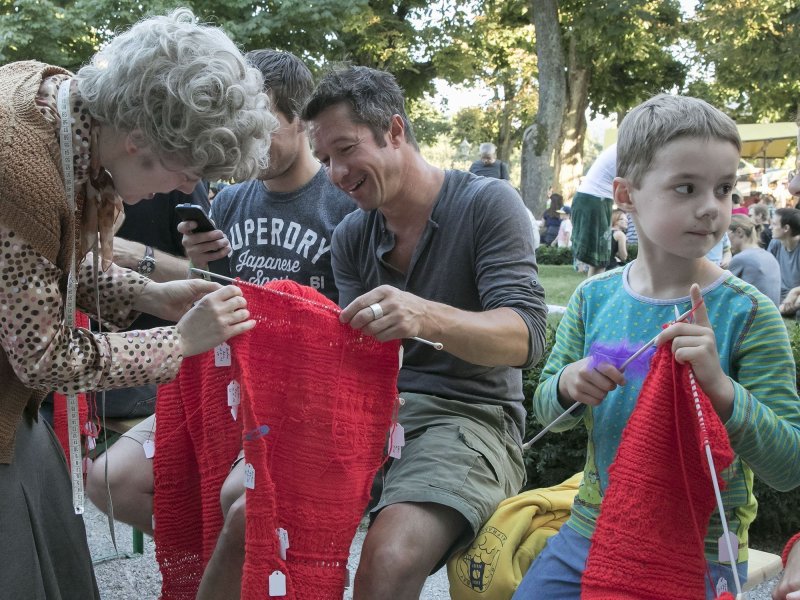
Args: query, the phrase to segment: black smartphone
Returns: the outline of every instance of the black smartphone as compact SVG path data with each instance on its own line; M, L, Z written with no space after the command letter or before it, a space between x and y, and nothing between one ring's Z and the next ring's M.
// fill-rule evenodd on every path
M211 219L205 212L202 206L189 203L175 205L175 209L176 213L181 221L194 221L198 224L192 233L201 233L215 230L217 228ZM227 277L231 277L229 257L208 262L208 269L213 273Z
M211 231L216 229L215 225L205 212L202 206L189 203L175 205L176 213L181 221L196 221L197 227L192 231L195 233L201 233Z

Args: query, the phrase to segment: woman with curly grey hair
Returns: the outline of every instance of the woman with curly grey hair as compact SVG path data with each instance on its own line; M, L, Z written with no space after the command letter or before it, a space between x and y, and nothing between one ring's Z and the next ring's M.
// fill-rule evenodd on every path
M48 390L65 394L170 381L176 375L183 357L203 352L254 326L239 288L195 279L161 284L111 263L114 222L122 201L131 203L176 189L190 193L199 179L247 179L266 167L270 134L276 127L258 70L248 67L238 49L220 29L199 24L189 10L179 9L169 15L145 19L114 39L75 75L57 67L30 61L0 66L0 250L0 536L0 578L3 582L3 597L80 599L99 598L82 523L81 488L71 484L63 453L50 429L38 416L39 403ZM111 326L122 327L141 311L177 322L176 326L137 332L96 334L73 325L75 306Z

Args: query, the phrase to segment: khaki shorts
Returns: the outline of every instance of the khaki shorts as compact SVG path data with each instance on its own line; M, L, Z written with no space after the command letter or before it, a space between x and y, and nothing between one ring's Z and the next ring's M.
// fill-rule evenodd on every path
M155 415L151 415L144 419L135 426L120 436L123 437L127 437L141 444L148 440L154 440L155 436Z
M401 458L391 460L383 482L382 496L371 512L372 519L387 505L404 502L430 502L450 507L462 515L469 524L469 529L456 542L436 569L443 565L452 553L468 545L501 501L518 493L524 481L525 472L520 446L506 430L503 408L495 405L466 403L427 395L406 393L401 395L405 403L399 409L399 420L404 428L406 446L402 447Z

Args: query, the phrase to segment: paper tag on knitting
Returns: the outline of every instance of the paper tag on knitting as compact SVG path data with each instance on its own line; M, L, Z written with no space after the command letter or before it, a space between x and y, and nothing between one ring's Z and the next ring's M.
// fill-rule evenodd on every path
M241 397L240 386L236 380L232 380L227 387L227 402L228 406L232 407L240 405Z
M153 459L155 452L155 445L153 440L149 439L144 441L142 445L145 456L148 459Z
M94 437L88 437L87 440L87 449L90 451L94 450L96 446L96 442Z
M235 421L237 420L238 412L238 406L232 406L230 409L230 411L232 415L233 420Z
M286 576L280 571L274 571L269 577L269 596L273 597L286 596Z
M215 367L227 367L231 366L231 351L230 346L224 342L214 348L214 355Z
M288 532L282 528L278 528L276 531L278 539L280 556L282 560L286 560L286 550L290 547L289 543Z
M401 457L402 448L405 444L404 433L404 429L400 423L396 423L393 428L391 433L389 445L390 446L389 455L390 457L398 459Z
M728 545L726 542L724 533L718 540L718 555L720 563L733 563L738 557L738 539L734 532L729 532L728 536L732 550L734 554L734 559L732 560L729 552Z
M404 349L402 345L400 345L399 350L399 368L402 369L404 356Z
M244 470L244 486L249 489L255 489L255 469L251 463L246 463Z

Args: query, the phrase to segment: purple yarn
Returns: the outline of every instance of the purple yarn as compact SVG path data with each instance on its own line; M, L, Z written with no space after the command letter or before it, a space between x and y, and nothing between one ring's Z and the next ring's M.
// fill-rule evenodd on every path
M593 342L589 354L590 359L589 367L594 368L601 364L606 363L618 368L644 344L633 344L626 340L613 343ZM651 359L657 349L653 346L644 352L626 367L625 373L630 376L643 378L649 370Z

